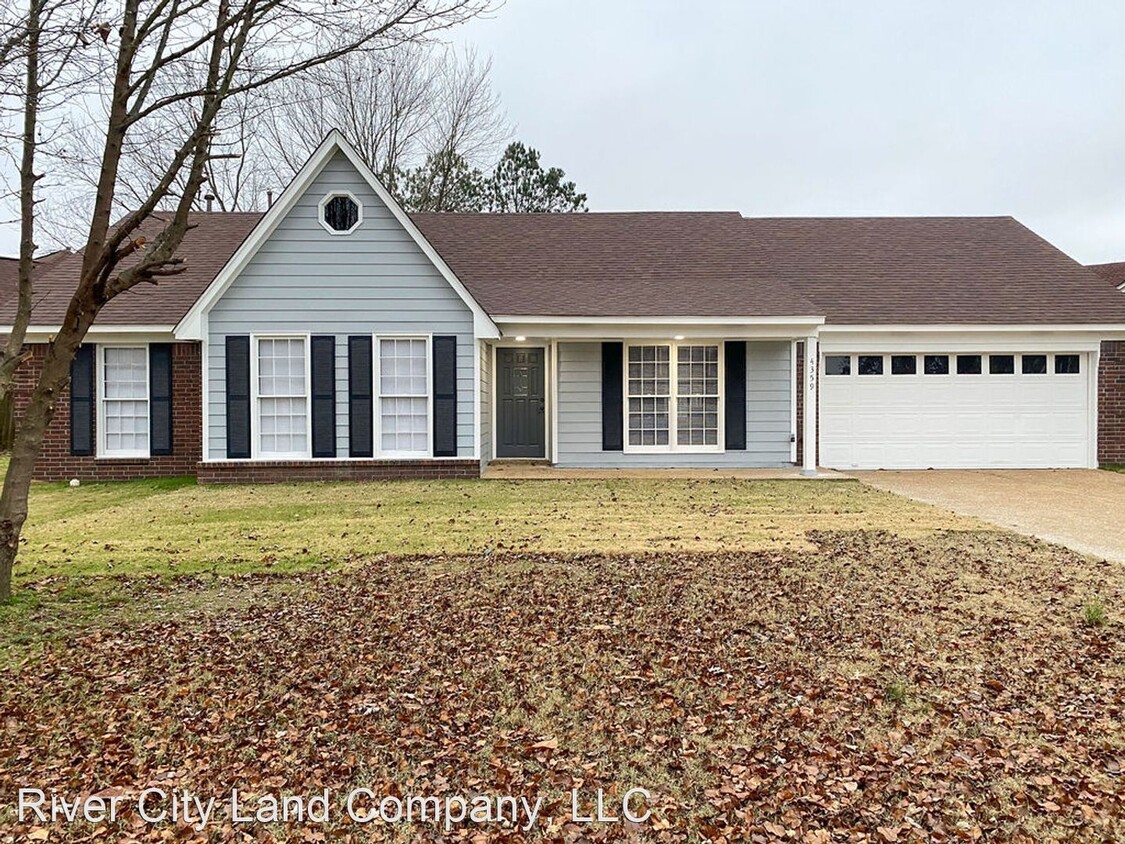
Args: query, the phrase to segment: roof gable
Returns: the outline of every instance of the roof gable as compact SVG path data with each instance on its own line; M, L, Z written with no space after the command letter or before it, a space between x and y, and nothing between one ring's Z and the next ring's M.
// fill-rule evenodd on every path
M275 203L261 218L250 235L246 238L175 327L176 336L181 339L202 339L205 334L203 324L206 315L292 211L335 155L343 155L420 249L473 314L476 334L483 337L499 337L499 331L486 312L473 297L389 192L337 129L332 130L321 143Z

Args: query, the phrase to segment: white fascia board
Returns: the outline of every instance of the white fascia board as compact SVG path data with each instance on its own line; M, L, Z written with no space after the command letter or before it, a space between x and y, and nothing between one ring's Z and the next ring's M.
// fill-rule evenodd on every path
M1018 352L1079 352L1096 351L1107 334L1102 331L1073 330L1073 327L1025 326L1018 330L992 326L965 328L954 330L927 330L923 328L908 330L896 327L892 330L875 330L870 327L828 331L823 329L820 335L821 353L865 352L904 353L982 352L995 351Z
M868 333L877 334L900 333L1037 333L1050 332L1092 333L1104 336L1120 334L1125 334L1125 324L1094 324L1090 323L1076 324L971 324L964 324L826 324L820 329L821 333Z
M338 130L332 129L274 204L266 213L176 327L176 337L182 339L201 339L204 325L202 318L222 296L311 185L335 152L342 152L471 311L474 316L474 330L478 337L492 338L501 336L499 330L485 311L476 301L393 197Z
M701 316L548 316L498 315L493 318L497 324L512 323L528 324L573 325L629 324L638 325L708 325L719 324L760 325L798 324L803 325L822 325L826 322L823 316Z
M89 328L86 335L91 341L104 342L116 342L125 341L137 343L162 342L173 342L176 338L173 332L173 326L131 325L94 325ZM52 341L61 330L61 326L42 326L32 325L27 328L25 341L29 343L43 343ZM0 326L0 335L10 334L12 326Z
M815 334L824 320L819 317L642 317L632 318L610 317L513 317L496 318L505 337L524 336L532 338L583 340L670 338L681 334L687 339L697 338L760 339L787 339Z

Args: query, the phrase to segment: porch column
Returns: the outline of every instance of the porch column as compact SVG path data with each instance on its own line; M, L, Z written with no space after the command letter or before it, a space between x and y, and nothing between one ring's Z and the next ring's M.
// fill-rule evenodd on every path
M817 394L817 381L819 365L818 340L816 336L807 336L805 340L805 353L803 383L803 432L802 436L803 452L803 466L800 474L811 477L816 476L817 460L816 462L817 444L816 439L818 411Z

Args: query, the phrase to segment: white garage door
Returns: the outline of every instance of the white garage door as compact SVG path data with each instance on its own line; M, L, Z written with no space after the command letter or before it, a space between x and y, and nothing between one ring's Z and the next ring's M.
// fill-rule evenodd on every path
M820 463L830 468L1029 468L1084 467L1089 465L1090 434L1088 360L1087 354L1027 354L823 354L820 384Z

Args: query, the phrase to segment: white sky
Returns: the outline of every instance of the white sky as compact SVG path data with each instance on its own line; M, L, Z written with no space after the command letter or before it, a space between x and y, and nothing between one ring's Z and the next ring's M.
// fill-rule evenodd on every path
M452 33L455 41L474 45L494 61L494 84L520 139L541 150L545 164L562 166L588 196L592 210L737 210L747 215L1012 214L1082 262L1125 260L1125 52L1120 47L1125 25L1125 3L1115 0L922 1L918 0L711 0L509 0L488 19L478 20ZM17 240L12 226L0 229L0 254L14 254Z

